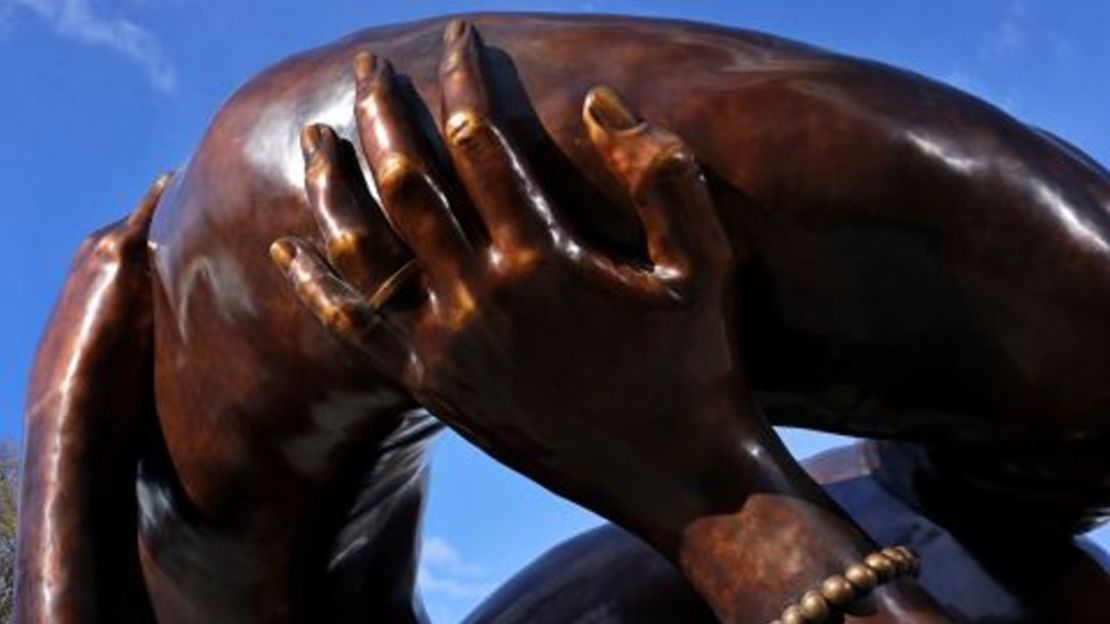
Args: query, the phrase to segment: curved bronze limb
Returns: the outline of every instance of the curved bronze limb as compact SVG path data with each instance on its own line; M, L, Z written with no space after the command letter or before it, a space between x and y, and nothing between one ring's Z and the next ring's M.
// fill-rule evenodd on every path
M727 329L733 319L732 252L717 221L706 181L688 148L678 137L639 118L611 88L591 90L582 117L599 155L632 198L645 232L648 267L626 263L575 237L522 152L488 107L480 38L470 25L449 28L441 71L445 143L489 241L466 239L413 129L395 101L365 106L362 137L372 137L366 153L390 223L395 223L429 277L425 305L391 319L405 337L406 367L393 372L423 403L491 454L553 489L633 529L673 560L726 622L770 621L792 595L860 559L873 547L801 473L744 394L739 355ZM382 315L303 241L285 241L276 257L303 302L328 327L379 362ZM920 620L943 620L924 596L898 593L897 584L877 590L870 608L892 614L910 611ZM357 76L373 84L359 93L396 93L395 78L388 63L355 62L378 69ZM564 370L587 370L591 359L639 364L596 370L589 376L549 374L554 363ZM593 453L597 446L609 449L606 461Z
M750 388L770 421L854 434L921 440L955 472L967 466L967 503L1002 510L1035 498L1039 525L1065 532L1105 516L1110 503L1107 469L1109 351L1091 347L1110 341L1107 212L1110 178L1103 168L972 97L914 75L765 35L707 25L613 17L486 15L475 18L487 42L485 58L498 119L516 140L582 238L646 264L643 241L629 201L583 131L580 102L593 85L610 84L639 105L645 118L682 136L702 165L732 247L745 253L745 316L731 329L744 336ZM156 402L170 478L181 485L144 536L152 595L169 619L185 617L180 606L221 607L220 617L287 619L304 612L367 619L384 603L415 618L411 597L412 536L420 505L423 427L400 427L409 399L288 296L288 285L265 254L273 239L292 234L326 249L306 199L299 132L306 123L328 122L357 147L349 59L366 47L396 61L402 98L423 136L436 134L443 19L363 32L283 63L259 76L228 101L160 207L152 227ZM1013 515L1005 528L1026 533L1028 516ZM629 209L608 211L608 198ZM403 298L388 307L404 313ZM474 236L469 218L459 228Z
M953 614L970 623L1009 622L1016 624L1051 622L1071 624L1100 624L1110 619L1110 603L1103 598L1110 589L1110 555L1095 548L1084 539L1063 535L1018 535L957 531L937 519L949 516L949 510L933 501L923 508L915 489L936 486L913 472L921 457L920 450L908 445L868 442L826 452L802 462L804 467L847 512L882 543L910 541L923 557L921 585ZM709 623L718 621L692 589L665 560L633 536L610 524L582 534L552 548L510 579L466 618L466 623L551 624L587 619L604 605L605 612L642 624ZM902 482L902 487L890 487L889 482Z
M25 415L26 440L20 514L17 620L28 623L138 622L153 619L140 571L136 535L135 479L142 431L153 423L151 306L147 235L154 209L171 178L166 174L157 180L130 216L88 237L78 252L35 359Z

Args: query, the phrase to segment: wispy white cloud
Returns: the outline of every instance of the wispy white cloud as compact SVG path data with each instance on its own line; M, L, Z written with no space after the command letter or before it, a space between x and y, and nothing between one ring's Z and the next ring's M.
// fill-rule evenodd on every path
M1032 10L1028 0L1010 0L1005 6L997 25L987 36L979 52L982 58L995 60L1022 55L1034 54L1050 57L1058 61L1065 61L1074 51L1073 45L1069 38L1051 30L1038 21Z
M430 537L424 540L418 575L418 586L425 595L454 599L471 599L485 597L495 588L495 584L488 580L486 571L482 566L466 560L460 554L457 549L446 540L438 537Z
M454 574L468 576L482 576L486 571L479 565L464 560L455 547L443 538L433 536L426 539L422 546L421 564L434 567Z
M443 596L449 598L481 598L491 593L495 586L489 582L479 582L461 579L448 576L443 576L422 568L419 575L419 588L425 595L434 596Z
M1038 30L1032 22L1033 17L1027 0L1009 0L1000 8L1001 12L996 22L984 31L974 55L941 77L942 80L960 89L974 94L1013 114L1020 114L1021 99L1015 90L999 82L995 77L1001 67L1006 67L1018 62L1031 52L1031 46L1045 44L1046 35ZM1059 52L1054 45L1051 52Z
M0 0L0 16L9 15L15 6L26 8L51 24L58 35L82 43L106 47L121 53L138 65L146 75L154 88L163 93L172 93L176 89L177 79L175 68L163 52L157 38L149 31L123 17L109 18L95 15L90 0Z
M1029 39L1026 24L1028 17L1028 7L1023 0L1011 0L1007 5L998 27L990 37L986 47L987 51L1000 54L1018 50L1024 47Z

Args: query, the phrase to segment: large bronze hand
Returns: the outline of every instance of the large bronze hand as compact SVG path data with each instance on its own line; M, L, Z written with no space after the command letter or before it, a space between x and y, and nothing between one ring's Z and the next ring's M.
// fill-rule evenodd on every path
M746 398L732 327L736 311L729 286L734 261L715 216L706 184L690 152L677 137L636 117L611 89L594 89L586 99L583 117L590 138L608 168L633 197L648 242L643 264L623 261L578 241L511 140L494 119L481 70L481 43L471 27L450 26L441 80L448 152L483 226L478 237L463 228L449 206L430 157L402 105L390 66L365 55L357 59L361 140L387 217L413 252L426 279L421 303L394 303L408 269L365 290L306 242L287 238L275 243L272 252L306 305L327 325L393 373L420 401L497 458L555 490L630 527L678 563L725 621L771 620L785 604L829 574L847 567L873 546L799 470ZM932 607L889 591L879 601L928 610ZM326 235L333 222L327 203L311 198ZM370 256L356 274L383 273ZM331 136L328 130L314 129L307 136Z
M732 309L727 288L732 260L696 163L678 138L636 118L610 89L596 89L587 99L583 116L599 154L635 197L648 242L649 263L643 267L617 260L576 240L509 137L492 121L478 65L479 42L471 29L464 29L447 52L442 73L447 140L452 160L489 236L479 240L465 233L447 203L441 183L432 175L431 162L399 100L390 65L365 56L358 59L361 139L388 218L414 252L427 280L427 296L421 305L377 311L382 279L362 288L357 276L395 272L400 263L355 251L349 260L337 251L354 248L362 237L333 226L347 218L347 193L335 181L312 183L339 174L328 158L335 140L330 128L312 127L305 132L309 171L310 187L329 189L309 196L325 235L327 262L305 242L285 238L274 245L274 256L291 277L301 298L321 319L402 380L415 396L494 454L564 492L622 517L643 506L678 516L699 503L677 499L697 495L678 479L694 477L716 461L709 454L724 428L743 424L716 407L741 405L742 386L729 332ZM666 505L632 499L657 497L666 489ZM669 430L679 423L703 437ZM617 492L631 500L605 500ZM687 421L703 413L694 428Z

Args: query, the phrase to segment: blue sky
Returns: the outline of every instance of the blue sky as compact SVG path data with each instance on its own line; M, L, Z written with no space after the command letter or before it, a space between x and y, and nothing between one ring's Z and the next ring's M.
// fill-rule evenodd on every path
M0 0L0 138L0 185L9 197L0 213L3 259L0 269L7 302L0 309L0 434L19 437L24 385L32 352L75 247L88 232L126 212L158 172L179 165L188 157L221 101L252 74L295 51L321 44L359 28L451 12L527 8L531 10L628 13L675 16L763 30L910 68L976 93L1021 118L1059 133L1106 165L1110 157L1110 4L1096 0L1064 2L1022 0L814 1L550 2L428 2L183 0ZM422 579L429 610L438 622L454 622L487 591L555 542L597 522L596 518L508 472L449 435L437 443ZM788 437L796 453L805 456L831 443L829 437L793 432ZM1098 536L1110 545L1110 530Z

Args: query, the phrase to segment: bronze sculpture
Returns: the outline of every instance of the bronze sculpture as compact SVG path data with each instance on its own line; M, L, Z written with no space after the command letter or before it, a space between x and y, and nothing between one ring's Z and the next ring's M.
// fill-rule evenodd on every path
M286 234L319 241L301 184L300 126L316 121L333 123L344 137L355 137L349 60L365 48L392 59L405 79L387 89L392 106L360 106L363 147L370 127L383 128L394 151L413 153L414 134L432 137L443 98L451 111L479 110L478 131L500 126L524 157L505 157L485 199L465 166L455 165L492 238L526 198L552 210L587 247L610 250L609 266L651 267L677 248L721 266L724 254L743 258L736 280L716 286L744 315L725 317L726 303L708 306L721 322L704 337L665 345L692 350L676 367L692 385L706 361L737 376L706 415L719 432L732 427L759 471L696 454L633 455L602 484L596 468L613 469L613 428L529 423L492 400L529 388L514 386L497 395L476 394L464 374L448 396L422 396L496 456L616 517L674 556L720 615L742 621L773 617L806 589L872 546L796 468L763 421L921 441L944 482L1021 519L1010 528L1057 540L1099 519L1108 499L1102 353L1085 348L1107 331L1099 313L1107 173L1073 149L957 92L913 76L752 33L668 22L493 15L476 20L492 47L484 50L471 28L454 27L442 92L436 79L440 21L362 34L263 73L229 103L189 166L170 183L150 227L152 303L130 296L145 259L116 262L101 289L83 295L81 277L72 279L46 346L40 353L29 413L29 455L44 466L29 473L25 495L58 503L24 506L24 525L43 529L24 538L24 617L74 621L113 603L127 609L144 592L112 569L139 570L160 619L304 619L317 614L411 621L414 535L422 493L422 443L436 426L417 411L398 371L346 348L297 304L263 252ZM725 249L644 244L638 223L620 210L625 192L592 150L577 110L596 84L611 84L670 138L624 152L669 154L678 137L690 147L675 169L689 178L694 156L709 177L704 189L664 195L722 220ZM708 511L735 511L754 489L780 493L746 507L768 542L762 564L719 549L735 525L711 520L676 539L671 499L634 500L641 474L665 481L689 468L698 476L667 491L682 496L732 492ZM443 205L403 167L397 206L415 206L411 228L392 219L428 274L452 264L428 216L450 204L465 231L483 233L434 140L421 159L449 196ZM404 252L378 218L369 241L336 227L331 260L365 294L406 264ZM307 175L313 204L344 202L374 215L353 165L358 148L317 127L305 146L326 144L322 166ZM153 372L133 356L132 405L108 406L79 372L116 353L142 353L143 331L106 339L86 328L153 326ZM88 472L107 457L122 477L138 462L139 551L121 547L112 562L80 552L88 527L126 532L127 505L119 477L90 488ZM521 344L538 356L516 371L489 367L572 390L591 388L575 368L561 369L545 338L525 331ZM883 621L938 612L910 583L881 587L855 616ZM614 383L661 379L659 366L627 365L628 344L617 341L601 385L576 398L599 407ZM640 127L603 91L600 124ZM603 303L584 319L624 318L641 307ZM387 290L389 307L420 306L419 293ZM633 162L618 172L651 178L651 162ZM543 253L520 264L526 276L550 265ZM658 431L639 430L641 448L661 449ZM504 316L545 295L549 277ZM520 180L519 160L541 173L539 184ZM811 561L776 571L776 564L799 551ZM607 42L605 64L587 53L591 41ZM798 530L789 546L773 542L785 525ZM98 591L69 577L119 585ZM320 294L318 280L303 280L302 294ZM679 543L694 543L696 555L681 561ZM449 367L461 352L445 350L438 365ZM359 103L384 95L364 86ZM566 363L581 364L582 352L568 349ZM135 305L95 306L116 296ZM720 384L688 389L703 398ZM578 293L564 278L556 294Z
M872 442L827 452L803 463L806 468L870 535L882 543L911 543L922 556L920 583L962 622L1103 622L1110 614L1110 605L1105 599L1110 561L1091 544L1069 538L1036 539L984 534L981 527L965 526L949 530L928 516L951 511L951 505L922 505L915 491L930 480L909 475L919 464L915 448ZM466 622L528 622L538 624L585 621L604 613L614 621L645 622L716 622L712 612L664 559L632 536L609 524L576 537L554 548L511 579L466 618Z

